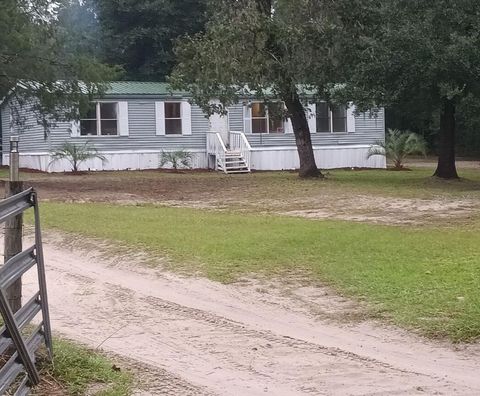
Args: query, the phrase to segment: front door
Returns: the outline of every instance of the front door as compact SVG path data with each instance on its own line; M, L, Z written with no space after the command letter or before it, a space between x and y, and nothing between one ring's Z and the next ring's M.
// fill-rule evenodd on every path
M210 118L210 131L220 133L221 136L226 146L229 142L229 129L228 114L224 116L220 116L219 114L213 114Z

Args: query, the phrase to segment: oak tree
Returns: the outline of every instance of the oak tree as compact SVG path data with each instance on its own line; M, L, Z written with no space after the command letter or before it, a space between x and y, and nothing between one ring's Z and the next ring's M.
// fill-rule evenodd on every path
M221 0L209 2L209 18L204 32L182 39L176 47L177 64L169 80L173 87L193 92L194 99L206 112L224 112L226 107L239 101L242 96L251 96L268 101L277 98L284 102L286 109L284 116L291 119L300 161L299 176L304 177L321 177L315 161L305 106L309 101L329 100L336 86L345 80L346 65L338 61L337 53L351 32L344 30L341 12L347 1L309 0L281 1L261 0L240 0L236 1ZM220 99L221 105L212 104L211 99Z
M44 128L47 135L51 126L60 119L77 119L81 111L87 108L92 97L106 89L105 81L111 78L113 71L88 55L68 51L65 44L67 38L59 23L58 13L66 4L58 1L40 0L3 0L0 18L0 98L11 97L10 107L12 122L22 124L22 109L28 105L28 111L34 112L37 120Z
M357 60L352 63L352 71L349 77L350 87L355 87L357 102L364 98L382 105L424 109L438 115L439 130L438 139L438 164L435 175L443 179L458 178L455 163L456 110L467 101L478 101L480 97L480 9L480 3L475 0L439 0L431 2L423 1L391 0L387 2L363 0L365 8L373 15L371 26L365 26L360 37L350 48L349 54L355 54Z
M110 64L122 66L125 73L123 77L127 79L149 81L164 81L166 76L170 73L174 63L174 57L173 48L175 39L186 34L195 34L203 29L205 22L205 7L206 0L89 0L97 16L101 29L103 60Z

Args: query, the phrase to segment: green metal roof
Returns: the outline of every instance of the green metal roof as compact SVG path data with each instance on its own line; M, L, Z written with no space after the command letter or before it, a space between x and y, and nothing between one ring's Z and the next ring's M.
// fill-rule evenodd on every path
M164 82L148 82L126 81L116 81L109 83L109 88L106 92L107 95L166 95L170 96L172 94L176 96L181 95L186 95L186 92L174 91L172 92L168 84Z
M131 81L114 81L109 83L109 88L106 92L106 95L117 96L127 96L131 95L144 96L166 96L187 97L191 97L190 93L182 91L172 91L170 88L168 83L164 82L153 82ZM306 86L300 85L298 87L302 94L309 96L313 95L315 93ZM254 92L244 93L243 96L248 97L254 96ZM266 95L272 95L271 90L266 90ZM245 89L248 92L248 88Z

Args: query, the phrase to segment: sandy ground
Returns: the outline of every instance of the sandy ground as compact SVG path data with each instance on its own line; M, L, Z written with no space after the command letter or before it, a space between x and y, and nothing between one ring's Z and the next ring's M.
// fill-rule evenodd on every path
M434 168L437 164L436 158L425 158L427 159L419 158L410 158L406 160L406 167L423 167ZM456 164L457 168L476 169L480 169L480 160L462 160L457 159Z
M420 183L417 191L413 191L410 197L384 195L380 186L370 190L336 183L334 179L323 181L302 181L293 175L272 173L261 173L231 177L217 173L199 172L181 174L146 172L104 172L81 175L61 175L29 174L33 178L26 184L35 186L42 201L48 200L72 203L97 202L124 205L137 205L150 204L201 209L246 211L255 213L264 212L313 219L334 219L381 224L414 225L451 223L464 224L477 217L480 212L480 184L472 181L447 184L441 188L425 179L423 192ZM471 161L470 167L478 165Z
M431 199L405 198L396 198L362 195L357 195L353 197L340 197L335 200L331 198L324 200L322 209L313 208L280 212L278 214L313 219L337 219L350 221L397 225L414 225L427 224L435 222L443 222L450 220L461 220L465 221L474 216L480 211L480 204L477 200L439 198ZM320 202L315 205L322 206Z
M196 171L180 173L153 170L149 171L97 172L76 175L64 174L24 173L25 183L36 188L42 202L46 201L83 203L87 202L132 205L150 204L201 209L245 211L251 213L264 212L313 219L334 219L381 224L410 225L465 224L478 217L480 210L480 183L477 178L441 183L427 177L402 185L398 184L399 196L393 188L405 172L394 172L390 181L382 180L376 186L371 180L364 185L342 182L343 171L327 172L327 180L302 180L293 173L285 172L259 172L247 175L226 175L216 172ZM436 164L430 159L412 159L406 166L430 168L432 173ZM480 161L457 161L460 173L465 170L480 169ZM351 177L357 172L359 177L368 176L369 170L349 172ZM0 188L3 183L0 179Z
M48 235L45 245L51 316L54 332L132 361L143 383L136 391L137 395L349 395L480 395L480 350L479 346L458 347L424 340L401 331L366 322L347 323L330 319L336 316L341 319L359 307L321 287L303 287L293 284L285 286L286 293L275 287L274 282L248 281L233 285L223 285L199 278L184 278L141 265L139 257L107 258L90 249L63 243L58 235ZM36 285L31 275L24 280L27 291Z

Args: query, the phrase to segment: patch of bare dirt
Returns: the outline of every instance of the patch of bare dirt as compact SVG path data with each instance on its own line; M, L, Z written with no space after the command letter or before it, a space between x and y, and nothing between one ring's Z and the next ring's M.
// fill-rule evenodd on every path
M452 219L460 220L469 218L480 209L479 202L465 199L424 199L392 198L358 195L354 197L338 198L335 204L327 200L321 209L309 209L286 211L279 214L314 219L338 219L350 221L365 222L384 224L415 225L428 223L439 220Z
M422 183L404 187L411 190L411 198L387 197L392 194L391 188L384 194L381 186L373 187L337 183L334 177L330 180L301 180L295 175L284 172L271 173L261 172L245 175L230 175L208 172L189 172L178 174L153 170L149 171L99 172L73 176L66 174L31 174L25 184L36 188L42 201L50 200L71 203L114 203L122 205L138 205L151 204L187 208L277 213L316 219L326 218L386 224L429 224L457 220L461 223L480 214L480 185L475 182L465 182L438 184L427 179ZM476 167L475 163L459 164L465 168ZM431 167L433 162L418 161ZM422 187L427 192L422 196Z
M125 205L137 205L152 204L165 206L201 209L228 210L263 212L316 219L333 219L384 224L405 225L435 224L447 221L464 222L480 214L480 203L477 192L468 190L478 187L464 184L454 186L446 184L443 189L465 189L465 195L455 196L443 194L442 190L431 186L426 182L425 189L430 188L428 198L403 198L382 196L381 190L376 193L357 191L351 186L342 186L327 180L309 181L301 180L294 176L290 177L284 173L259 173L248 175L228 175L204 172L177 174L151 171L149 172L102 172L76 176L62 175L34 175L25 183L36 188L42 201L50 200L71 203L86 203L95 202Z
M435 168L437 165L437 160L434 158L411 158L406 160L406 165L409 166L414 167ZM457 168L472 169L480 169L480 160L457 160L456 163Z
M50 306L53 328L56 333L153 368L153 375L146 374L144 379L147 384L161 371L159 388L138 389L139 394L202 395L206 394L229 395L392 395L436 394L441 395L480 395L480 352L474 347L454 348L448 344L427 341L399 330L383 327L368 321L354 321L348 324L331 319L357 309L354 304L321 287L302 284L301 278L295 280L282 291L277 281L245 280L238 285L224 285L199 278L185 278L143 266L141 261L114 256L108 260L94 250L64 245L57 234L46 237L45 250ZM27 278L24 285L27 290L36 283Z

